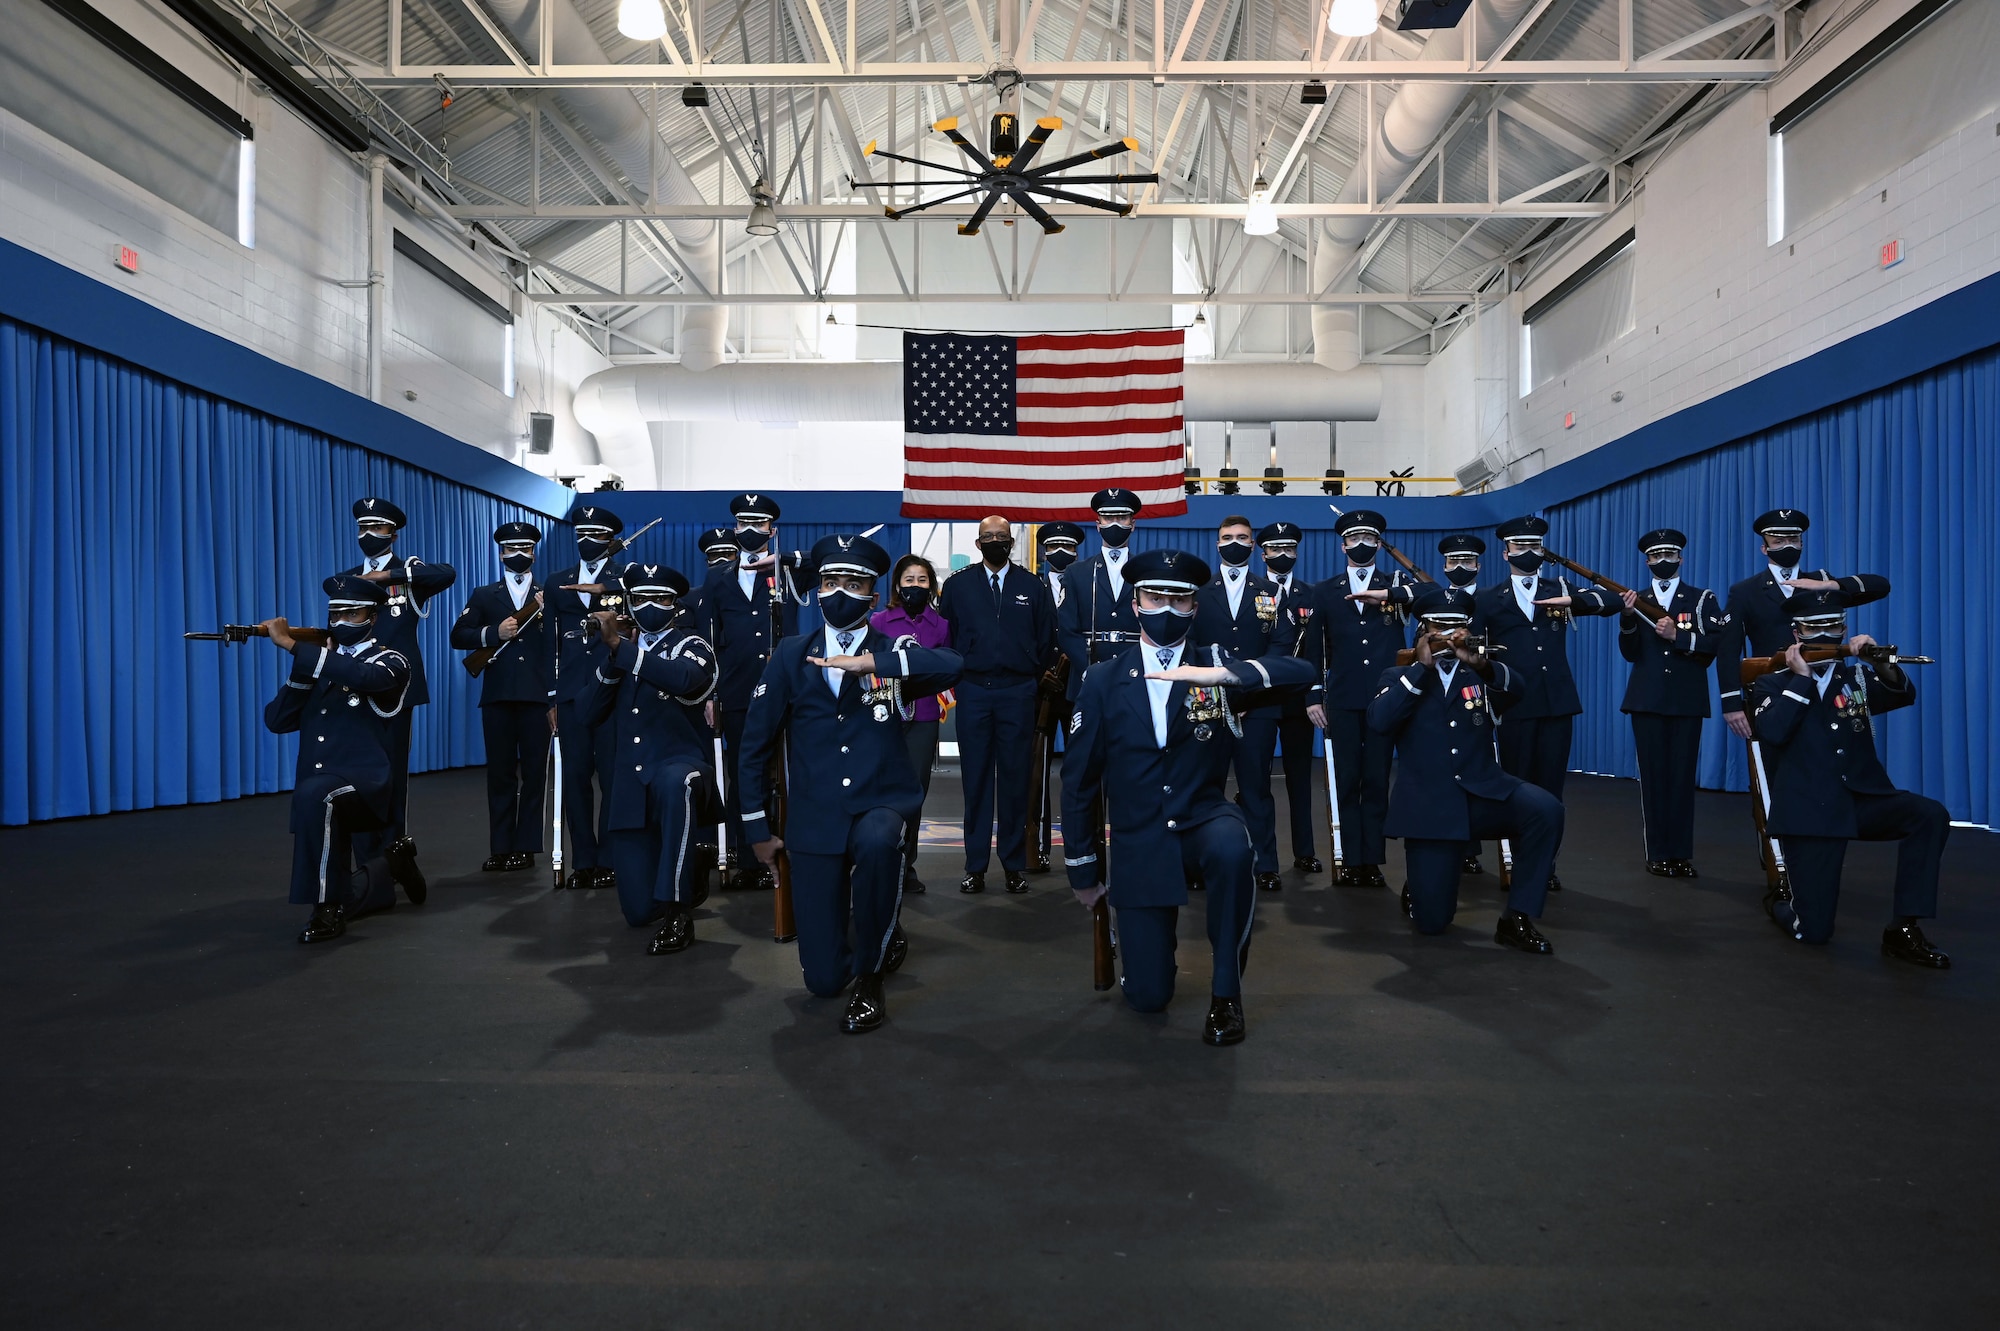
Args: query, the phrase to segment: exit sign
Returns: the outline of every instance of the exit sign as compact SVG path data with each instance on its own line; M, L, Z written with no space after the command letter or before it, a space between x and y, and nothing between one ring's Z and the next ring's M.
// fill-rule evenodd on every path
M1886 269L1898 265L1903 261L1903 251L1900 239L1896 239L1885 243L1880 247L1879 256L1879 268Z
M119 244L113 246L113 256L115 266L128 273L136 274L140 267L139 253L130 246Z

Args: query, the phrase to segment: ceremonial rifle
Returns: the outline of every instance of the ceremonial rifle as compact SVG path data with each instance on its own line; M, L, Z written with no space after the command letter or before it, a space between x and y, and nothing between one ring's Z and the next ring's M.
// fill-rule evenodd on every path
M1544 548L1545 557L1579 576L1620 597L1631 594L1629 589L1602 575L1569 559ZM1671 618L1668 612L1649 596L1642 593L1638 595L1633 610L1642 615L1651 623L1663 618Z
M782 845L772 857L774 942L785 943L793 941L797 935L789 855ZM775 780L772 787L771 812L780 841L788 829L789 796L788 781L789 755L789 723L778 739ZM771 624L772 660L776 658L783 631L784 597L781 581L773 573L768 601Z
M1396 547L1384 539L1381 546L1420 583L1433 584L1437 580L1416 565Z
M466 654L462 662L468 674L477 679L500 652L511 642L519 640L521 635L542 611L542 593L537 592L532 599L533 607L525 616L518 619L515 637L505 640L490 647L482 647Z
M1804 660L1813 663L1840 660L1852 656L1878 666L1929 665L1937 662L1930 656L1901 654L1895 646L1871 643L1857 652L1850 653L1845 644L1802 645L1800 651ZM1746 658L1739 666L1739 678L1744 685L1752 684L1763 675L1789 669L1786 654L1781 652L1768 657Z
M1115 982L1114 957L1108 894L1100 898L1091 906L1093 949L1093 988L1099 992L1112 988Z
M215 641L230 645L244 643L254 637L269 637L269 631L261 624L246 625L236 624L225 624L220 632L187 632L183 634L185 640ZM299 626L290 626L288 630L295 641L311 646L326 646L332 640L326 628Z

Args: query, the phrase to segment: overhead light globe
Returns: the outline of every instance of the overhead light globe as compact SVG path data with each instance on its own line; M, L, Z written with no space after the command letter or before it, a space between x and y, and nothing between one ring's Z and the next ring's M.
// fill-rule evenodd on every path
M1378 0L1332 0L1329 12L1328 27L1335 34L1348 37L1362 37L1372 35L1379 26Z
M1261 176L1256 179L1248 204L1243 226L1246 236L1268 236L1278 231L1278 220L1267 183Z
M620 0L616 29L626 38L637 41L655 41L664 37L667 29L666 18L661 0Z
M746 230L750 235L764 237L777 235L780 229L779 222L771 201L772 196L767 182L760 178L752 188L753 205L746 221Z

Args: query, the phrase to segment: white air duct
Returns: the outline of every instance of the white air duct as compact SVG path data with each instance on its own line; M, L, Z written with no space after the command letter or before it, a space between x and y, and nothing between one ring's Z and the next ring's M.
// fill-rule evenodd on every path
M619 367L592 374L576 390L573 406L578 421L595 435L644 433L647 423L695 421L788 424L801 422L902 421L904 366L899 362L740 362L698 375L670 363ZM1373 421L1379 417L1383 379L1375 366L1338 374L1310 364L1203 363L1186 366L1184 416L1189 420Z
M1466 85L1446 82L1406 82L1381 112L1379 128L1371 135L1375 196L1379 202L1399 188L1457 110L1466 95ZM1358 289L1358 275L1347 271L1368 235L1374 219L1363 215L1327 218L1314 257L1312 279L1316 292L1338 281L1340 292ZM1314 358L1319 365L1338 371L1352 370L1361 363L1358 311L1353 305L1323 305L1313 307ZM1479 0L1478 26L1488 50L1508 36L1534 0ZM1464 62L1464 33L1472 21L1470 15L1453 28L1434 31L1417 58L1427 61ZM1367 202L1369 173L1365 156L1350 172L1336 201L1345 205Z

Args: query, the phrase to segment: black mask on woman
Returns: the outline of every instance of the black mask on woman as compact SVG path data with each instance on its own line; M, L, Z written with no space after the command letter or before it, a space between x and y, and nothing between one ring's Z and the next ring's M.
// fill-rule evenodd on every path
M1478 572L1476 568L1456 567L1445 570L1445 578L1452 586L1459 587L1469 586L1477 580Z
M1378 544L1370 542L1361 542L1347 549L1347 557L1352 564L1359 566L1370 564L1374 561L1380 548Z
M1266 567L1272 572L1281 576L1291 573L1296 564L1296 555L1290 554L1266 554L1265 559Z
M1126 544L1132 533L1132 528L1116 525L1100 527L1100 538L1106 546L1113 548L1121 548Z
M1536 550L1507 555L1507 563L1520 574L1526 576L1536 574L1544 562L1544 555Z
M527 573L533 566L535 557L531 554L511 554L503 556L503 565L510 571L514 573Z
M1059 548L1044 551L1042 559L1044 564L1058 572L1062 572L1075 563L1077 556L1075 551Z
M338 646L353 646L368 640L372 633L372 622L359 624L347 622L335 622L329 625L329 635Z
M1770 562L1784 568L1793 568L1797 566L1802 556L1802 546L1793 544L1774 547L1767 550L1767 556Z
M610 550L611 543L607 540L578 538L578 548L580 557L583 562L594 563L606 557Z
M669 605L646 604L632 606L632 616L639 629L647 633L658 633L667 628L677 613L677 607Z
M984 562L990 569L997 570L1005 567L1012 552L1012 540L979 540L978 545Z
M862 597L846 591L838 591L830 593L821 592L819 600L825 622L837 632L859 628L865 623L872 608L872 597Z
M1251 546L1245 543L1227 542L1219 545L1219 560L1225 565L1236 567L1247 565L1251 556Z
M1679 575L1683 562L1678 559L1661 559L1648 562L1649 569L1655 579L1662 582L1671 581Z
M1193 622L1192 612L1184 614L1168 608L1137 612L1137 617L1144 633L1151 642L1160 646L1171 646L1181 641L1187 634Z
M393 544L394 537L365 533L358 536L358 545L364 555L371 559L388 552Z
M922 613L931 604L932 594L930 587L915 585L910 585L897 588L897 599L907 614L913 617Z
M740 528L735 532L738 548L747 553L761 552L769 542L769 533L749 528Z

